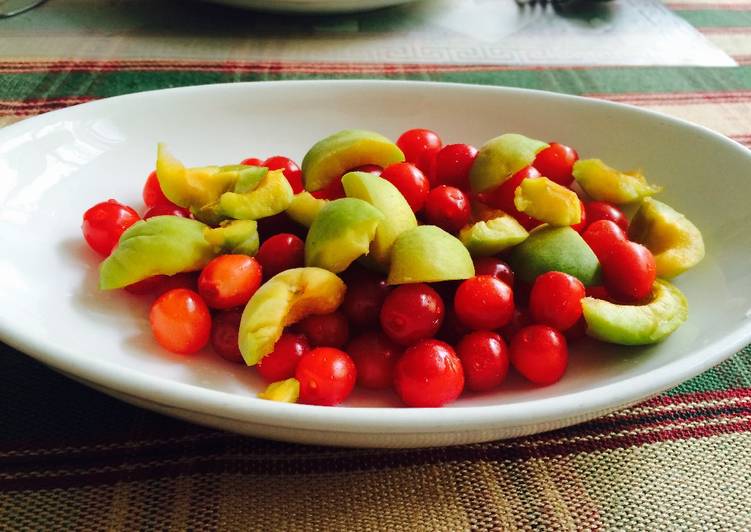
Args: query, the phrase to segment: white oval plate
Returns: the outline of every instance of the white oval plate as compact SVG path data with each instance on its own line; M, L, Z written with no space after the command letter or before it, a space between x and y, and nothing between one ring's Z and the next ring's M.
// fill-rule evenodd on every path
M467 85L376 81L292 81L204 86L148 92L107 99L49 113L0 130L0 338L59 371L128 402L196 422L248 434L308 443L385 447L447 445L517 436L574 424L646 398L690 378L741 349L751 339L751 212L747 204L751 191L751 152L716 133L678 120L623 105L544 92ZM652 181L666 186L662 198L687 215L703 230L708 256L699 266L676 280L690 301L690 320L665 342L654 347L631 349L586 342L572 349L570 367L561 382L548 387L531 387L514 376L496 393L467 396L445 409L401 409L392 395L357 392L344 407L333 408L277 403L254 398L261 385L253 370L226 362L208 352L186 357L167 354L153 342L147 322L148 303L124 292L104 293L96 289L97 259L83 243L79 228L82 213L94 203L112 197L141 208L140 188L154 164L156 142L163 141L188 164L230 163L249 156L289 155L299 160L313 142L339 129L355 127L379 131L393 138L406 128L429 127L441 133L445 141L479 144L499 133L513 131L574 146L583 157L600 157L621 168L641 166Z
M269 12L308 13L350 13L370 10L398 5L408 3L415 0L271 0L209 0L210 2L243 8Z

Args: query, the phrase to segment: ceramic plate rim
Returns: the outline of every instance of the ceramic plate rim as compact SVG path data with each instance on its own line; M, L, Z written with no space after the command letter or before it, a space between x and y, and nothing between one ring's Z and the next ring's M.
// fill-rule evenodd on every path
M352 407L336 408L273 402L200 387L145 373L106 361L88 359L72 350L16 331L12 321L0 318L0 339L16 349L55 369L76 375L103 386L161 404L233 420L288 427L310 428L333 432L357 432L425 433L438 430L459 432L475 428L497 428L539 424L594 412L611 410L666 390L721 362L747 345L751 339L751 322L747 322L722 339L647 373L580 391L545 398L487 405L435 409L383 407ZM283 84L292 86L367 85L392 87L422 85L427 90L458 90L495 92L499 94L528 94L534 97L584 102L588 105L618 108L660 119L676 127L689 128L724 144L730 149L739 150L751 161L751 152L733 140L702 126L652 111L625 104L540 90L454 83L378 80L291 80L213 84L153 90L105 98L73 106L27 119L1 129L0 138L9 138L53 120L77 113L80 107L108 106L132 99L158 97L174 92L238 90L253 90L258 87Z

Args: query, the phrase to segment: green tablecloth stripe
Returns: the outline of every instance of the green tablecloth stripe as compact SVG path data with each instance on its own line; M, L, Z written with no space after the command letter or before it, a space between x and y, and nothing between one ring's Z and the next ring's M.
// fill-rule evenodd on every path
M730 10L724 11L719 9L689 10L675 10L676 13L693 25L700 28L705 27L742 27L751 26L751 6L746 10Z
M80 96L102 98L140 91L201 84L289 79L392 79L427 80L540 89L575 94L601 93L614 94L629 92L678 92L751 90L751 65L734 68L655 68L631 67L581 69L553 69L549 70L509 69L463 72L442 71L442 67L425 66L422 72L400 72L396 69L382 74L355 73L341 73L339 68L328 68L326 64L316 65L319 73L296 73L294 65L290 65L289 70L282 73L271 70L267 72L247 72L191 71L189 66L180 71L153 71L130 67L107 71L39 73L3 73L3 90L0 104L9 100L26 100L32 95L34 99Z

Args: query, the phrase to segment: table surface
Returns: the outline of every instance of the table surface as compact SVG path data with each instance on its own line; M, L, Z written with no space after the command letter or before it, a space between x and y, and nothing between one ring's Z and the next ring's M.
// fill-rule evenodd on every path
M636 529L751 529L751 346L702 375L646 403L571 428L515 440L508 447L490 443L440 449L408 450L357 450L303 446L243 437L195 426L131 407L66 379L0 343L0 530L31 529L266 529L344 530L355 529ZM190 51L182 50L179 59L160 46L176 36L169 32L155 39L101 29L101 39L76 41L74 27L103 16L93 0L55 0L15 21L12 31L37 35L34 20L44 20L47 40L11 53L0 38L0 126L47 111L88 100L149 89L219 82L287 79L352 78L416 79L524 87L593 96L640 105L705 125L751 146L751 0L677 1L666 4L737 61L738 67L544 67L536 65L322 63L243 60L241 39L221 43L237 53L223 59L191 59ZM172 6L218 17L234 16L224 8L172 1Z

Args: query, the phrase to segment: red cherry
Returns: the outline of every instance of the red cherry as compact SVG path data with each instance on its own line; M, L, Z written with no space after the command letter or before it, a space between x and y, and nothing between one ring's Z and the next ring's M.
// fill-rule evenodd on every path
M501 336L508 342L523 328L531 324L531 318L527 310L516 307L514 313L510 321L500 329Z
M303 191L302 172L299 166L292 160L283 156L275 156L267 158L262 164L270 170L282 170L284 175L290 184L295 194Z
M263 161L260 159L255 157L251 157L245 159L241 161L240 165L253 166L263 166Z
M528 215L517 210L514 201L515 191L524 179L541 176L540 172L532 166L527 166L517 172L504 181L497 187L488 191L479 194L479 200L494 208L499 209L513 216L525 229L530 230L541 223Z
M531 325L520 330L513 338L510 345L510 360L515 369L527 379L532 382L539 385L548 385L557 382L564 375L568 362L568 350L566 340L562 334L549 326L541 325Z
M464 373L461 361L449 344L436 340L424 339L407 349L397 363L395 370L394 387L401 399L406 405L414 407L439 407L456 400L464 389Z
M148 219L157 216L176 216L186 218L190 218L191 214L189 210L178 206L170 202L158 203L147 210L142 219Z
M579 200L580 204L580 209L581 215L580 222L570 227L579 233L581 233L586 229L588 221L587 212L585 205L581 200Z
M474 331L463 338L457 347L458 356L461 360L465 375L466 387L471 390L479 392L490 390L499 386L506 376L509 366L508 349L503 339L496 333L489 331Z
M542 175L563 186L569 186L574 179L572 173L574 164L578 159L578 155L576 151L569 147L555 142L551 142L548 147L539 152L534 160L533 165Z
M144 279L140 281L124 287L124 289L130 293L137 295L142 295L154 293L164 282L168 276L164 275L156 275Z
M415 165L405 162L390 165L383 170L381 177L392 183L402 194L413 211L417 212L422 209L430 190L430 183L423 173Z
M149 315L150 325L155 338L160 345L169 351L180 354L191 354L203 348L208 342L210 338L212 319L208 308L199 295L191 290L183 289L174 289L161 295L152 305Z
M265 381L270 382L274 382L294 377L299 359L311 349L305 335L285 332L275 344L272 352L262 357L256 366L258 372Z
M356 171L369 173L380 176L383 170L383 168L377 165L371 164L368 164L355 168L349 171Z
M534 177L540 177L541 175L533 166L526 166L509 177L496 187L479 194L479 199L484 203L494 208L502 210L508 213L518 212L514 203L515 191L524 179Z
M497 329L507 324L513 316L514 304L512 289L505 283L490 275L482 275L473 277L462 282L456 292L454 299L454 309L460 321L473 330L485 329Z
M269 238L262 243L255 258L261 265L263 269L264 279L268 279L280 272L289 269L304 266L304 244L303 240L293 234L285 233L280 233Z
M149 175L144 185L142 195L144 203L148 208L163 203L171 203L167 197L164 194L161 188L156 171L152 171Z
M260 286L262 278L262 268L258 261L252 257L240 254L226 254L214 258L203 268L198 281L198 290L209 307L217 309L227 309L246 304Z
M490 275L506 283L508 286L513 287L515 278L514 273L508 264L503 260L493 257L482 257L474 260L475 275Z
M305 318L296 324L296 328L301 332L305 334L313 346L342 347L347 341L349 337L349 328L347 320L343 314L337 311L329 314L319 315L311 315Z
M238 310L228 310L219 312L215 314L212 320L211 334L210 339L213 350L223 358L231 362L238 363L242 363L243 359L239 348L238 337L242 311Z
M403 349L381 333L370 331L352 339L347 346L347 352L354 361L357 371L357 383L365 388L374 389L386 389L391 387L393 380L394 367Z
M356 380L356 367L351 358L344 352L336 348L320 347L309 351L300 358L295 373L295 378L300 382L300 390L299 401L304 404L331 406L337 405L346 399L354 387Z
M598 220L589 225L582 235L582 237L589 246L600 261L619 243L626 239L626 235L617 224L609 220Z
M569 329L582 317L581 299L585 297L585 287L578 279L566 273L551 271L538 276L534 282L530 296L529 307L534 322L548 325L562 331Z
M317 191L311 192L311 195L318 199L335 200L346 196L341 179L341 178L333 180L329 185Z
M607 292L606 287L599 285L592 286L586 287L586 296L604 300L611 301L613 297Z
M466 194L457 188L441 185L431 190L427 197L424 207L424 215L427 222L437 226L451 233L455 233L468 223L471 213L469 200Z
M381 308L385 299L391 290L383 276L371 273L361 273L351 281L347 283L347 291L342 306L342 310L353 325L360 327L371 326L378 321Z
M123 232L129 227L141 219L134 209L111 199L105 202L98 203L86 211L83 216L82 230L84 238L92 249L103 256L108 256L117 244Z
M418 128L409 130L403 133L396 141L397 146L401 149L405 156L405 160L416 165L425 175L430 180L434 170L436 155L442 146L442 142L439 136L431 130Z
M587 217L590 224L600 220L609 220L615 223L621 228L624 233L628 232L629 221L624 212L614 205L607 202L591 201L586 204Z
M451 144L445 146L436 154L435 177L434 186L441 185L445 185L454 187L464 191L469 190L469 173L478 151L475 147L467 144Z
M440 296L435 290L425 283L399 285L386 298L380 312L380 322L384 332L390 339L401 345L409 345L421 339L433 337L440 327L444 316L444 305Z
M602 268L604 284L610 294L625 302L635 303L645 300L651 293L656 276L656 265L654 257L647 248L634 242L626 241L620 241L609 250L600 260Z

